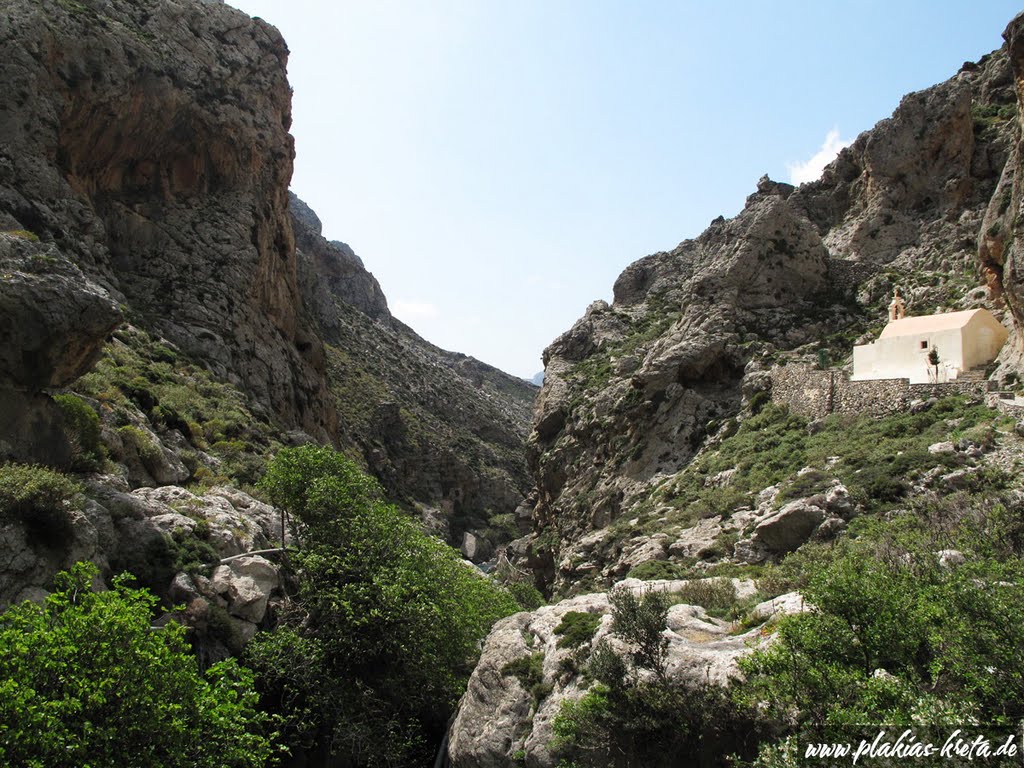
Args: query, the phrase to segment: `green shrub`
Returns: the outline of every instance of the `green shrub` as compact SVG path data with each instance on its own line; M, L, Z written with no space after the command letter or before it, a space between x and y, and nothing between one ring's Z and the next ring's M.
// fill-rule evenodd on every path
M670 580L684 578L690 573L690 566L681 563L653 560L643 562L631 568L628 574L629 578L634 578L646 581L661 580Z
M160 448L148 434L141 429L132 425L125 425L116 430L127 448L136 454L147 469L153 466L161 457Z
M251 673L229 660L200 673L195 658L189 653L184 628L172 622L157 632L150 627L155 598L143 591L128 588L125 579L117 578L111 590L97 593L91 589L98 570L91 564L78 564L71 572L57 575L54 590L42 606L27 602L10 608L0 619L0 764L22 766L118 768L131 765L170 768L261 768L273 754L269 717L259 712Z
M612 631L634 645L630 656L635 666L651 670L660 676L664 676L668 645L668 640L664 633L670 601L667 595L662 592L647 590L638 596L632 590L619 588L612 591L609 595L613 615Z
M52 397L62 412L65 434L72 447L73 463L72 468L78 471L94 471L101 466L104 456L101 443L101 424L98 414L81 398L71 394L59 394Z
M780 489L776 501L777 507L790 500L807 497L825 490L829 479L821 472L816 469L797 475L783 485Z
M0 465L0 518L10 521L18 521L25 525L34 540L52 546L57 546L69 540L72 533L71 528L70 509L81 489L78 484L63 474L43 467L9 463Z
M175 572L183 571L194 575L198 573L209 575L210 567L218 563L220 559L220 555L209 541L184 528L178 528L172 534L174 561L173 568ZM201 534L203 530L197 525L197 529ZM208 525L206 529L206 536L209 536Z
M337 761L360 766L427 765L472 671L482 639L496 620L519 609L509 594L464 566L455 550L423 534L412 519L384 502L381 488L346 457L321 446L281 449L260 484L272 501L295 515L302 529L302 549L290 556L298 582L297 603L276 632L259 634L246 649L267 704L285 714L285 739L294 750L335 754Z
M722 578L694 579L669 596L673 603L684 603L703 607L712 615L726 615L737 603L736 592L731 580Z
M538 652L527 656L520 657L504 665L501 671L502 675L515 677L524 689L530 693L534 709L551 693L552 686L544 682L543 666L545 658L544 652Z
M712 684L684 684L665 676L666 642L663 633L669 602L662 593L648 592L639 597L627 590L612 592L613 631L634 646L628 662L602 641L594 650L586 673L597 683L579 700L566 700L553 721L555 750L567 765L594 767L619 766L669 767L691 765L728 765L731 752L749 758L757 742L758 733L747 713L736 708L725 689ZM638 674L641 669L655 672L654 676Z
M565 614L554 631L559 637L556 648L577 648L591 641L601 622L601 615L586 612L570 611Z
M546 604L544 597L540 591L532 584L524 581L514 581L505 584L505 588L523 611L532 611Z
M780 620L779 641L740 662L748 680L743 689L746 702L769 702L769 715L787 718L798 712L798 733L823 735L828 727L839 724L877 722L908 725L927 713L943 713L951 721L977 720L999 726L1018 722L1024 715L1024 648L1015 636L1024 617L1024 571L1018 554L1002 559L969 548L973 532L958 539L971 558L957 569L939 566L928 530L922 529L917 518L908 516L896 524L869 523L860 537L839 544L830 561L819 565L806 580L803 594L818 610Z

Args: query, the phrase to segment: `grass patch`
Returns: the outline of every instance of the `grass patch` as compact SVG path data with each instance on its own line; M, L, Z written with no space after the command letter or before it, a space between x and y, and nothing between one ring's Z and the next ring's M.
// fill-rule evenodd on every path
M158 434L177 429L193 448L222 460L216 472L202 467L203 481L212 484L232 482L239 485L252 484L261 476L266 456L277 444L278 428L252 413L242 391L213 377L211 373L183 353L139 328L128 326L117 331L96 366L72 385L74 392L97 401L102 419L122 430L122 437L138 445L143 463L153 450L152 440L124 430L138 420L140 413L145 416L152 431Z
M39 242L40 238L34 233L30 231L22 229L15 230L9 230L1 232L0 233L1 234L17 238L31 242Z

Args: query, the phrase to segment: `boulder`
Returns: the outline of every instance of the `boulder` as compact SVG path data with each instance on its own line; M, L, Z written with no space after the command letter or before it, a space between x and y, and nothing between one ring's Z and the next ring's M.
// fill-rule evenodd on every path
M228 563L215 568L211 578L211 587L215 593L226 600L229 613L233 616L255 625L263 620L271 594L280 586L279 568L261 556L248 556L234 559Z
M557 760L551 749L554 720L565 701L580 698L593 683L563 664L575 650L559 647L555 629L570 610L602 616L591 643L606 642L619 651L625 650L621 640L611 633L610 603L606 592L576 596L531 612L522 612L499 621L491 630L449 732L449 755L454 768L511 768L524 764L538 768L554 768ZM702 607L677 603L669 609L664 634L668 641L667 675L676 680L723 685L739 674L737 660L768 640L759 628L735 635L732 624L708 617ZM509 663L535 654L542 656L543 686L551 689L534 707L533 695L515 677L502 671ZM756 607L764 618L806 609L796 595L787 595ZM669 592L678 591L688 581L641 581L628 579L616 584L616 588L640 592L650 589ZM737 595L747 595L754 585L739 583Z
M816 528L825 519L825 514L821 507L808 503L806 499L800 499L789 503L757 525L752 536L753 543L762 547L772 553L778 555L787 553L796 549L807 540Z

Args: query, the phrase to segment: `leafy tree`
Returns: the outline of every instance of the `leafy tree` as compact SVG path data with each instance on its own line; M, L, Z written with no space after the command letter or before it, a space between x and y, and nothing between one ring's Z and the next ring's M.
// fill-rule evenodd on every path
M55 577L56 589L41 606L27 602L13 607L0 617L0 764L36 768L123 768L130 765L149 768L258 768L273 755L268 716L256 711L257 698L251 673L232 662L217 664L201 675L194 657L188 654L184 628L172 622L159 631L151 630L151 615L157 599L145 591L128 588L127 577L116 578L112 590L98 593L91 588L98 569L87 562Z
M413 520L385 502L379 486L346 457L323 447L306 446L282 450L271 464L261 485L275 504L288 509L300 522L303 547L293 558L299 586L295 610L277 631L257 636L247 651L268 704L287 717L286 735L292 747L322 759L332 754L349 766L420 765L428 762L476 660L479 643L495 620L518 610L514 599L464 564L452 548L422 533Z
M617 589L610 594L613 617L612 630L633 644L632 658L636 666L654 671L659 677L664 677L668 646L668 640L664 634L670 602L664 592L646 591L639 597L630 589Z

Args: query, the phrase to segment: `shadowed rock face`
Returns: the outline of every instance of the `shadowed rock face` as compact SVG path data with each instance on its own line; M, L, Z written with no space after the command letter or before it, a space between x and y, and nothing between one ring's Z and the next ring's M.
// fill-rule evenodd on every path
M25 229L59 245L87 276L130 305L138 320L210 365L217 375L242 385L283 422L327 440L336 427L334 410L326 388L321 344L302 316L287 193L292 167L290 92L285 75L287 48L275 29L224 5L166 0L88 0L82 3L18 0L6 4L0 27L4 55L0 71L6 94L0 106L0 229Z
M1012 152L1000 179L999 186L988 209L984 226L979 238L979 249L984 265L1003 292L1019 333L1024 323L1024 251L1021 242L1024 226L1021 215L1024 204L1024 167L1022 163L1022 146L1021 115L1018 111L1014 126ZM1018 104L1024 104L1024 15L1020 15L1009 24L1004 33L1011 65L1013 82Z
M104 290L93 283L55 246L30 241L23 235L0 234L0 461L12 459L28 463L44 463L64 467L71 461L71 448L63 431L60 411L42 390L66 385L87 371L95 362L108 335L123 318L118 307Z
M854 338L883 317L894 287L900 287L916 313L988 306L999 312L1002 291L1019 324L1024 318L1016 252L1006 236L1019 208L1017 102L1011 61L1024 60L1016 21L1007 32L1010 47L965 66L952 80L904 98L892 116L857 138L825 171L821 180L796 188L764 178L735 219L716 219L699 237L629 265L614 284L614 303L596 302L576 324L545 351L545 381L536 406L528 456L536 484L535 537L528 552L540 585L570 591L582 581L606 584L628 571L628 554L639 542L608 535L596 549L597 532L643 507L658 506L652 494L662 480L679 472L764 387L764 369L779 356L842 333ZM850 341L844 336L837 360L849 354ZM1009 360L1019 343L1013 338L1002 359Z

